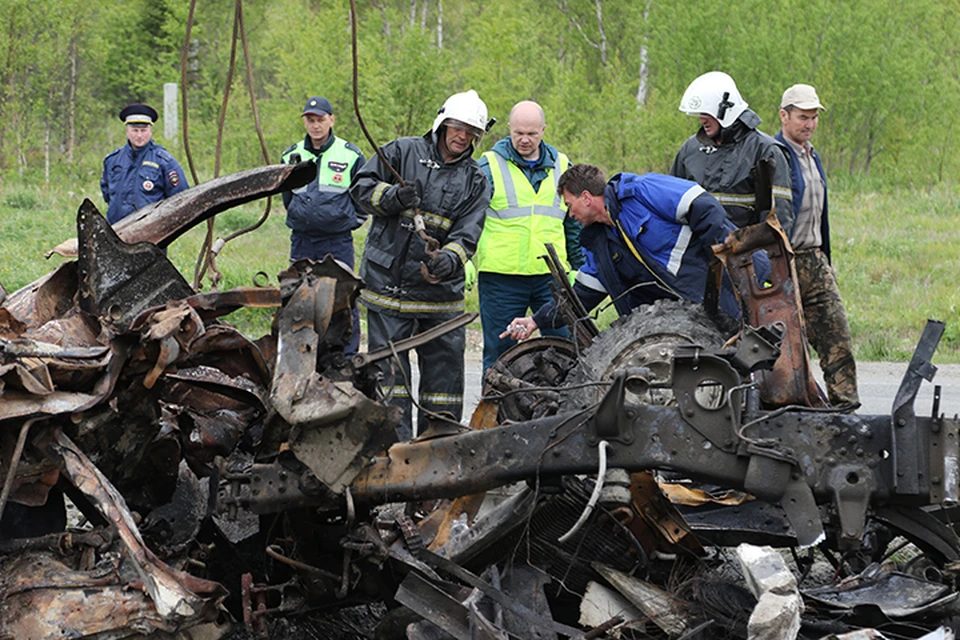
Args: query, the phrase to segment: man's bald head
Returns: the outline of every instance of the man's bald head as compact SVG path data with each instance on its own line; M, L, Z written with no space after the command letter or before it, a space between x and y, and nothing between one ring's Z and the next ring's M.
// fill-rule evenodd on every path
M545 113L540 105L532 101L523 101L516 104L510 112L509 123L511 141L514 148L523 159L531 161L537 160L540 156L540 146L545 128Z

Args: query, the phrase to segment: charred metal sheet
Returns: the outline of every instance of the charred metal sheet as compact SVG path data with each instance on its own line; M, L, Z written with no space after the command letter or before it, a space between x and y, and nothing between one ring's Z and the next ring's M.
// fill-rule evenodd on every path
M343 269L330 260L314 265L301 277L277 319L279 330L278 356L271 393L271 401L278 414L295 429L289 437L290 450L312 471L316 479L335 495L341 494L371 456L384 450L395 438L393 427L396 423L398 410L375 402L362 393L349 381L330 378L318 372L318 358L323 355L321 340L336 312L349 320L351 298L357 293L355 288L345 287L340 278L318 275L318 270Z
M735 506L708 504L696 507L678 507L685 521L698 538L713 545L722 546L733 546L747 540L757 545L788 546L796 539L796 535L785 513L780 507L761 501L751 501Z
M100 317L122 332L142 310L193 295L193 290L176 268L169 262L161 249L151 243L128 244L122 241L89 199L85 200L78 211L77 220L79 244L78 260L79 304L83 311Z
M181 460L178 469L178 482L170 502L151 511L146 517L141 528L141 534L147 539L163 558L183 551L195 540L207 510L208 490L190 469L185 460Z
M247 202L304 186L316 177L316 166L308 161L295 165L273 165L246 170L208 181L154 204L146 206L120 221L115 227L120 238L127 243L149 242L162 248L168 245L181 235L201 222L219 213ZM48 256L54 253L67 257L76 256L78 252L76 240L67 240L50 251Z
M240 308L273 308L280 307L282 302L279 287L238 287L222 292L198 293L185 298L181 301L196 310L204 321L210 320L227 315ZM131 323L134 328L143 324L147 318L156 309L147 309Z
M100 403L114 391L114 387L126 362L129 346L118 342L113 342L110 346L110 355L105 357L104 366L96 372L100 375L87 387L76 392L55 390L50 393L39 396L31 393L12 389L5 389L2 396L3 400L0 404L0 420L44 414L49 415L66 414L86 411Z
M3 306L14 318L27 327L38 327L51 320L62 317L73 307L75 294L77 290L77 263L69 262L61 265L47 275L11 294L5 300Z
M172 632L193 627L198 621L163 619L149 595L134 586L140 579L129 561L117 552L106 555L106 560L95 568L87 570L76 569L52 554L33 552L3 559L0 581L0 635L7 638L54 639L68 637L100 637L123 638L139 632L160 631Z
M162 562L145 546L132 517L119 493L82 452L64 435L56 429L48 429L35 440L38 447L59 464L62 472L72 484L85 494L105 518L115 526L125 549L125 554L154 607L153 618L158 629L173 630L216 619L218 606L227 594L222 586L173 569Z
M411 572L404 580L396 594L396 600L455 638L471 638L471 628L468 609L461 603L465 596L454 595L427 580L416 573ZM457 595L464 589L453 585L448 585Z
M647 616L654 623L671 637L678 637L683 635L689 627L689 622L683 612L681 603L667 591L648 582L641 580L601 563L594 563L594 568L601 576Z
M480 591L495 603L532 624L537 624L540 628L549 629L555 632L566 635L573 639L583 637L582 631L557 622L550 618L544 618L500 590L459 565L427 550L422 550L420 554L422 560L438 570L451 576Z
M772 214L764 223L738 229L731 233L716 252L726 268L747 312L744 320L752 326L761 327L779 324L783 326L784 337L780 355L772 372L761 373L761 398L771 406L800 405L815 407L827 406L812 374L798 288L793 253L785 234ZM754 270L753 253L766 250L770 264L770 286L759 283Z
M874 605L881 609L883 613L893 618L899 618L918 615L956 599L958 594L947 585L898 572L880 570L878 565L872 565L862 573L836 585L804 590L802 595L827 607L835 613L853 612L854 608L864 605Z

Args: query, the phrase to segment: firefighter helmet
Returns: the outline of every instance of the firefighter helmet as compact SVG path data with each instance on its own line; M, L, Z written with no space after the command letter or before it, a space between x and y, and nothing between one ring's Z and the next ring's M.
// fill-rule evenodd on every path
M716 70L702 75L695 79L686 89L680 102L679 110L691 116L698 116L702 114L707 114L717 119L723 129L731 126L736 120L748 107L748 103L744 101L734 81L728 74Z

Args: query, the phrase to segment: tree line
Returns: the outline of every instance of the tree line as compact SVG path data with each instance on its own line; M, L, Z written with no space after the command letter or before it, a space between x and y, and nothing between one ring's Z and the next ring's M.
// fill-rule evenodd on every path
M676 110L685 86L703 72L720 69L730 74L771 135L778 129L777 110L782 90L798 81L814 84L827 108L815 140L831 174L881 184L921 187L951 181L959 166L956 154L949 152L960 90L957 40L960 24L959 0L916 0L908 5L888 0L745 0L739 4L654 0L487 0L480 3L445 0L358 0L359 103L366 124L377 142L425 132L447 94L475 88L500 122L482 144L485 149L507 133L506 118L512 105L523 98L536 100L547 110L547 140L576 160L595 163L611 171L666 171L681 142L697 128L697 122ZM191 17L191 0L45 0L0 0L0 175L4 182L78 181L95 185L103 155L125 141L116 113L128 102L143 101L161 107L163 83L181 81L184 60L191 155L200 180L263 164L243 49L249 54L256 110L271 160L304 134L298 116L307 96L328 96L337 111L336 133L372 153L354 115L349 0L197 0ZM186 165L181 141L164 141L162 125L154 133ZM214 165L218 134L222 135L220 169ZM230 92L222 127L220 123L228 81Z

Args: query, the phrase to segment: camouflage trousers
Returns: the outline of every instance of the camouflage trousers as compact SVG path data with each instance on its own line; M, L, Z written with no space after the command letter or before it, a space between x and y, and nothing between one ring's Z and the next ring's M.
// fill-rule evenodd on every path
M818 355L830 403L835 407L859 402L857 387L856 365L853 357L851 335L843 303L840 294L835 273L826 256L819 248L796 251L796 267L807 336L809 342Z

